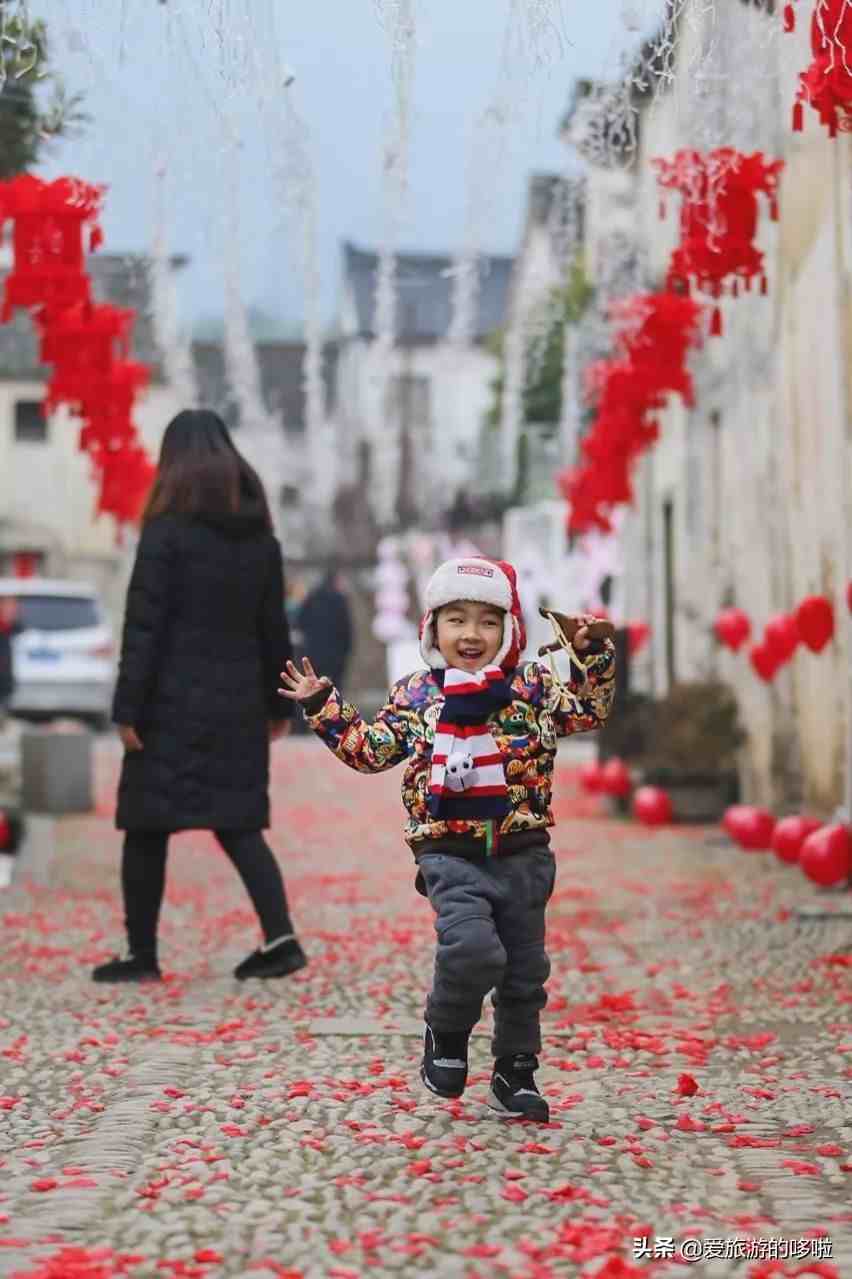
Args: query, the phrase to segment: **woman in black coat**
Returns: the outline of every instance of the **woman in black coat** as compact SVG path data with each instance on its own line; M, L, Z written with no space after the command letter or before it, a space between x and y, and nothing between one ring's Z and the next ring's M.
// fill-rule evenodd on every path
M261 922L266 942L235 969L237 978L284 976L308 962L294 934L279 867L261 832L269 823L269 741L283 735L289 710L277 695L278 674L291 652L285 609L282 559L260 478L235 448L222 421L212 411L196 410L181 412L166 429L128 591L120 665L112 713L125 749L118 796L117 826L125 832L121 877L130 954L95 968L94 981L158 980L157 925L164 888L168 838L173 831L211 828L243 880Z

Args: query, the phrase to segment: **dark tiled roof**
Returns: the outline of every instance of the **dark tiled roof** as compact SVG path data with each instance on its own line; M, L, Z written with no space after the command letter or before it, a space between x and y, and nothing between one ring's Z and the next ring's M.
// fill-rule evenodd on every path
M305 427L306 411L302 369L305 346L300 342L263 341L255 343L263 398L267 410L280 417L284 430L301 431ZM229 426L238 427L236 403L230 391L226 370L223 344L216 341L195 341L192 345L192 356L197 378L200 401L220 414ZM323 353L323 376L327 409L332 409L333 403L337 350L336 344L326 343Z
M153 333L147 260L143 255L98 253L87 258L87 268L92 281L94 300L133 309L137 312L133 335L132 357L152 367L152 376L157 380L160 376L159 359ZM50 371L39 366L36 340L31 319L25 312L18 310L8 324L0 325L0 379L46 380ZM172 258L173 267L178 268L186 263L186 258Z
M452 310L452 270L455 262L450 256L421 253L402 253L397 256L397 333L401 342L428 342L444 337L449 329ZM504 323L508 291L513 259L509 257L484 255L480 260L480 275L475 337L484 337L500 328ZM375 292L378 255L345 242L343 248L345 277L352 288L357 315L358 331L361 336L373 336L375 332Z

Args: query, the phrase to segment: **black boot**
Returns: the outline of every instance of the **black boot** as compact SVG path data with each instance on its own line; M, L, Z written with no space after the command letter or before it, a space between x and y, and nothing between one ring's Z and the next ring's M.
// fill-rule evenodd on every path
M109 961L96 967L92 972L92 980L99 983L133 983L158 982L163 980L155 954L145 954L135 955L130 953L124 957L115 956Z
M421 1067L421 1078L426 1087L440 1096L447 1098L459 1098L463 1093L467 1082L468 1062L468 1044L470 1031L450 1032L433 1031L432 1027L427 1023L425 1032L423 1061Z
M251 978L274 978L289 975L305 967L309 961L295 936L289 935L253 952L235 968L234 975L239 981Z
M543 1123L549 1122L549 1105L537 1089L534 1076L539 1064L536 1056L527 1052L499 1057L495 1062L488 1099L488 1106L507 1118L528 1119Z

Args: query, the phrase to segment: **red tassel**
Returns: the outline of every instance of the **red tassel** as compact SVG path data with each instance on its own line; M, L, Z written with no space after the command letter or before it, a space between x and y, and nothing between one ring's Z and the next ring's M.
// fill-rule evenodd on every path
M746 293L750 293L752 289L752 277L747 275L744 279L744 289Z
M762 274L760 284L760 292L761 296L768 296L768 284L767 277Z
M785 32L790 33L795 31L796 21L794 5L791 3L787 3L784 8L783 15L783 24Z
M659 217L662 221L665 219L667 214L667 210L665 201L661 199L659 202Z
M804 127L804 116L803 103L800 101L796 101L793 107L792 128L794 132L802 132Z
M713 310L711 320L710 332L711 336L721 336L723 331L721 309L717 306Z
M779 219L779 208L777 196L773 195L770 200L770 216L772 221L777 222Z

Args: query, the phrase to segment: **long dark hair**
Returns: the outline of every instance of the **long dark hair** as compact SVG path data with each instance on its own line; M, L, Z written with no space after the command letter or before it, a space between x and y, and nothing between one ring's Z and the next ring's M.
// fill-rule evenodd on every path
M181 514L200 517L232 515L247 507L258 509L269 530L273 527L267 499L262 482L255 470L237 450L223 421L210 409L181 410L169 424L162 439L156 476L144 512L145 521L164 514Z

